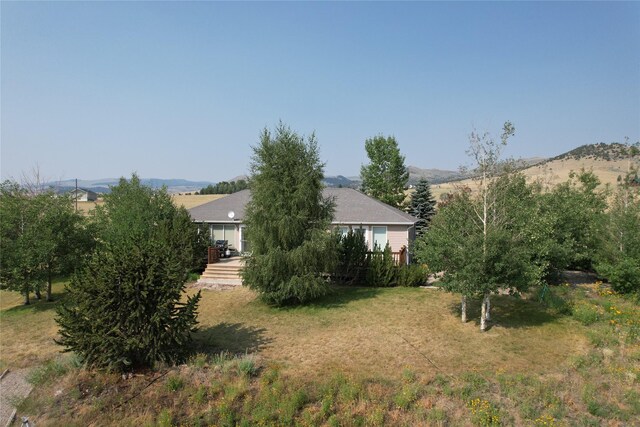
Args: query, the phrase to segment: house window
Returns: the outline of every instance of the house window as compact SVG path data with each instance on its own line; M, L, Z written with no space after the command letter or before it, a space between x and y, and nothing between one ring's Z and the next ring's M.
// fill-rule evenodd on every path
M229 245L234 245L235 241L235 225L215 224L217 225L211 225L211 237L212 241L221 240L227 240Z
M359 233L365 235L365 242L366 240L366 230L360 227L356 228L357 227L345 226L341 226L337 227L337 229L342 237L346 236L349 232L351 230L355 233Z
M245 226L241 226L240 229L240 234L241 244L240 251L243 252L249 252L251 251L250 246L250 244L247 238L247 230Z
M384 249L387 243L387 226L372 226L373 242L373 246L374 250L377 247L382 250Z

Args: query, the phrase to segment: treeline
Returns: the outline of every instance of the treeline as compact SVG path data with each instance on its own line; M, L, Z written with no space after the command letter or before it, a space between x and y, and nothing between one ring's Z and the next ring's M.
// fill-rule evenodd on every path
M596 159L601 159L609 161L614 160L623 160L632 157L637 154L640 149L640 143L637 142L632 145L627 142L626 144L618 143L612 143L608 144L603 142L595 144L589 144L583 145L561 155L555 157L550 160L575 159L579 159L589 157Z
M214 185L209 185L203 188L195 194L230 194L247 189L249 184L243 179L235 181L229 182L223 181L218 183Z

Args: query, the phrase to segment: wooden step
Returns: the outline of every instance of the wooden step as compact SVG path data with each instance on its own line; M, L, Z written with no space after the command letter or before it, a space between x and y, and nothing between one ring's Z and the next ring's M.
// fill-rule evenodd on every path
M203 273L200 278L227 279L239 279L242 277L236 274L219 274Z

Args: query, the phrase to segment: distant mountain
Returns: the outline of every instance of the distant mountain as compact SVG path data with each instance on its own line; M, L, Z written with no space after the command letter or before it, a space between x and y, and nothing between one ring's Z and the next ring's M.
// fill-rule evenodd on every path
M247 181L248 181L248 176L243 174L244 175L239 175L227 181L228 182L234 182L242 180Z
M166 185L168 192L173 193L198 191L202 188L214 183L206 181L192 181L181 179L166 179L150 178L148 179L141 179L141 183L152 188L160 188ZM119 179L115 178L105 178L94 180L78 180L78 187L84 188L100 194L108 194L110 191L109 186L118 185ZM63 180L65 181L51 182L45 184L59 191L65 189L74 189L76 184L75 179Z
M434 184L462 179L466 176L459 171L455 171L435 169L424 169L413 166L408 166L409 174L409 184L416 184L420 179L424 178Z
M352 180L346 177L341 175L335 176L326 176L323 181L327 187L337 187L354 188L358 188L361 182Z

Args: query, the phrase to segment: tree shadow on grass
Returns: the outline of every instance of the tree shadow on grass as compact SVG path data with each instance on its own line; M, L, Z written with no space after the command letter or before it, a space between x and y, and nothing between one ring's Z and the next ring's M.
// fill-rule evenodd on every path
M64 291L61 290L52 292L52 301L46 301L44 291L42 294L42 299L38 300L33 297L33 295L30 295L30 304L26 305L22 304L5 309L0 311L0 315L5 315L12 316L22 314L42 312L52 310L54 310L59 302L64 299L65 295Z
M494 326L500 326L506 328L524 328L538 326L555 321L565 316L561 314L552 313L543 306L537 302L507 295L491 295L491 304L490 319L487 330ZM475 322L478 326L480 325L481 303L480 299L467 300L467 320ZM449 311L459 318L461 314L459 301L449 305Z
M368 299L376 297L380 292L380 288L366 287L332 286L331 291L329 294L316 300L310 301L308 304L285 306L278 309L286 311L312 309L332 309L346 306L347 305L352 302L364 299Z
M273 340L265 335L266 329L262 328L258 328L240 323L231 323L223 322L217 325L200 329L194 334L195 351L201 353L212 355L225 351L236 354L247 353L251 353L259 351L272 342Z

